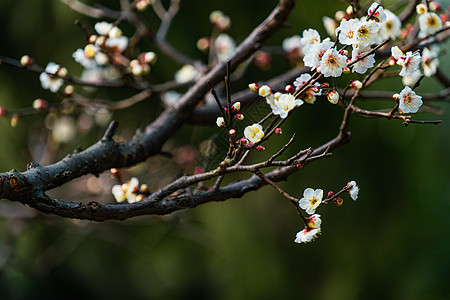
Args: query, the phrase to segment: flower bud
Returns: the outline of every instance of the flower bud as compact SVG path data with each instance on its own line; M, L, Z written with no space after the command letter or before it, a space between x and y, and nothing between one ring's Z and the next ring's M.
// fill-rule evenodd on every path
M223 117L219 117L216 119L216 123L219 128L221 128L225 127L226 123L225 125L225 121Z
M266 97L272 94L272 90L268 85L264 85L260 87L258 91L259 96Z
M90 35L88 39L88 42L93 44L94 43L95 43L97 39L97 35Z
M319 87L317 86L315 86L311 88L312 92L317 93L320 91Z
M143 74L143 69L141 65L137 64L138 65L133 66L131 69L132 74L136 76L139 76Z
M349 5L346 10L346 14L350 17L352 17L353 13L353 7L350 5Z
M21 57L20 62L23 67L25 67L30 66L33 62L32 58L27 55L25 55Z
M327 195L327 198L331 198L334 194L334 192L333 191L329 191Z
M330 86L328 82L325 82L321 84L321 87L324 88L328 88Z
M57 75L59 77L63 77L67 76L68 72L68 70L64 67L62 67L58 70Z
M314 214L307 218L307 226L314 229L319 228L320 228L322 222L319 214Z
M253 91L254 92L258 92L260 87L257 83L252 83L248 85L249 89Z
M339 22L345 17L346 17L346 15L344 11L337 11L335 14L335 20Z
M34 100L32 105L34 109L39 110L41 110L47 108L48 104L48 102L46 100L42 99L37 99L35 100Z
M94 58L97 52L97 47L92 44L87 44L84 49L84 54L87 58L91 59Z
M111 174L115 176L120 174L120 170L116 168L111 168L110 171Z
M236 135L236 130L234 129L230 129L228 133L229 133L230 136L232 136Z
M231 107L232 112L239 112L241 107L241 103L239 102L235 102L237 103L234 103Z
M341 55L348 56L348 52L349 54L348 50L344 49L342 50L339 51L339 52Z
M239 121L242 121L244 119L244 115L242 113L239 113L235 114L234 118Z
M344 75L345 74L349 74L350 72L350 68L348 67L344 67L343 70Z
M11 118L11 125L12 127L16 127L17 126L20 119L20 116L17 114L13 114Z
M440 3L436 1L433 1L429 3L430 10L436 12L436 11L440 11L442 8L441 4Z
M295 91L295 87L292 85L286 85L285 90L288 94L289 93L293 94Z
M416 7L416 11L418 14L422 14L427 13L428 10L426 4L422 3L418 4Z
M400 98L400 94L397 93L392 96L392 97L395 102L398 102Z
M340 97L338 92L333 90L333 91L328 92L327 97L328 101L333 104L337 104L339 100Z
M149 192L149 186L146 184L141 184L140 189L139 187L139 192L141 193L148 194Z
M362 88L362 82L358 80L354 80L351 84L350 87L356 90L358 90Z
M138 1L137 1L136 5L136 9L140 11L144 11L150 4L150 1L148 0L140 0Z
M336 198L332 200L332 203L336 205L337 206L341 206L343 203L343 199L341 198Z
M280 135L282 134L282 129L280 128L276 128L275 130L275 134Z
M316 72L321 73L321 68L319 65L316 69Z
M396 60L394 58L390 58L389 62L389 66L391 66L391 67L395 65L396 64Z
M274 95L274 99L278 100L281 95L283 94L279 92L276 92Z
M257 146L255 149L258 151L264 151L265 149L265 147L261 145Z
M402 66L405 60L405 57L400 57L396 62L397 65Z
M67 97L69 97L73 95L74 91L74 87L71 85L67 85L64 89L64 95Z
M145 195L143 194L138 194L135 199L136 202L139 202L145 199Z
M196 45L199 50L205 52L209 49L210 45L210 38L208 37L203 37L198 40Z
M0 107L0 116L5 116L7 112L5 108L1 106Z
M148 64L152 65L156 62L157 58L157 57L156 53L152 52L146 52L145 54L144 52L142 59L143 57L143 62L147 63Z
M244 145L247 145L248 144L248 140L246 138L243 138L239 139L239 142Z
M196 168L195 166L194 173L195 174L200 174L204 173L204 169L202 167L198 166Z

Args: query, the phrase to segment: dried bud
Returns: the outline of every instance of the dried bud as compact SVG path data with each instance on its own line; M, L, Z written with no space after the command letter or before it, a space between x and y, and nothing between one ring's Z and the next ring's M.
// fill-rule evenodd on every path
M232 136L236 135L236 130L234 129L230 129L228 133L229 133L230 136Z
M64 90L64 95L67 97L69 97L73 95L74 91L74 87L71 85L69 85L65 87Z
M0 116L5 116L7 113L7 111L4 107L0 106Z
M219 128L221 128L225 127L226 123L225 125L225 121L223 117L219 117L216 119L216 123Z
M39 110L41 110L47 108L48 104L48 102L46 100L42 99L37 99L35 100L34 100L32 105L34 109Z
M329 191L327 195L327 198L331 198L334 194L334 192L333 191Z
M33 62L32 58L27 55L25 55L21 57L20 62L23 67L25 67L30 66Z
M11 125L12 127L16 127L17 126L20 119L20 116L17 114L13 114L11 118Z
M281 135L282 133L282 129L281 128L277 128L276 127L275 132L277 135Z
M350 85L350 87L356 90L358 90L362 88L362 82L358 80L354 80Z
M235 102L237 103L234 103L231 107L232 112L239 112L241 107L241 103L239 102Z
M332 200L332 203L336 205L337 206L341 206L343 203L343 199L341 198L336 198Z
M239 113L235 114L234 118L239 121L242 121L244 119L244 115L242 113Z
M289 93L293 94L295 91L295 87L292 85L286 85L285 90L288 94Z
M264 151L265 149L265 147L261 145L257 146L255 149L258 151Z
M253 91L254 92L258 92L260 87L257 83L252 83L248 85L249 89Z
M333 91L328 92L327 97L328 101L333 104L337 104L339 100L340 97L338 92L333 90Z

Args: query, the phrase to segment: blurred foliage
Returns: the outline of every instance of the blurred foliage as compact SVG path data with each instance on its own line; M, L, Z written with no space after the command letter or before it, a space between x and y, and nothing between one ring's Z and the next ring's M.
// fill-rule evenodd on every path
M337 190L349 180L356 179L361 189L359 200L353 202L347 196L342 207L321 207L318 211L323 217L322 236L310 244L298 245L292 241L302 225L290 203L268 187L239 199L209 204L163 217L146 216L120 222L93 223L43 215L16 203L0 200L0 299L49 299L60 297L67 299L416 299L449 299L448 281L450 274L450 237L449 138L449 107L443 103L435 103L446 111L441 125L411 125L405 128L397 121L353 117L351 121L352 142L334 152L333 157L315 162L279 185L297 197L308 187ZM91 26L96 21L75 13L58 1L43 0L27 1L1 0L0 5L1 46L0 54L16 58L29 53L41 66L52 60L67 67L72 74L79 75L82 69L71 58L72 53L85 43L79 29L74 24L75 18ZM233 18L229 34L240 41L270 12L276 1L182 1L168 38L171 43L185 53L199 59L206 59L195 47L197 39L212 32L207 15L217 8ZM314 106L305 105L285 124L284 135L266 145L266 153L251 155L255 161L273 153L296 131L298 139L289 151L321 144L336 135L343 111L320 98ZM23 118L15 129L10 127L8 119L0 118L0 172L14 168L24 170L28 162L40 159L42 153L33 148L38 143L46 144L48 132L43 125L45 114ZM12 109L29 107L35 98L43 97L54 103L59 101L54 95L41 89L37 75L1 65L0 70L0 105ZM270 39L267 45L280 45L282 39L312 27L325 34L321 24L322 15L333 16L336 9L346 9L345 1L298 1L289 21L292 26ZM109 192L112 180L107 173L98 178L83 178L52 192L62 200L113 202ZM114 112L113 118L120 121L119 135L126 138L153 120L162 109L156 97L125 110ZM157 179L170 180L179 173L193 171L185 162L159 158L153 158L128 171L127 175L139 175L141 181L151 184ZM212 128L185 126L164 147L173 152L182 144L185 155L198 155L199 144L218 131ZM53 161L78 147L87 147L100 137L106 127L98 125L79 135L74 143L52 148ZM244 80L231 88L237 92L250 81L265 80L288 69L285 58L275 57L270 70L262 71L251 65ZM162 55L152 71L156 78L171 79L178 66ZM129 90L96 91L103 98L120 99L129 95ZM401 78L382 81L376 88L401 91ZM441 88L433 79L425 78L418 92L432 92ZM106 181L102 191L86 192L86 185L96 186ZM441 61L442 69L448 73L449 59L447 54ZM150 9L145 15L150 24L158 24ZM437 117L427 113L418 113L417 119L431 119ZM152 45L144 42L141 50L155 50ZM361 105L373 108L380 106L378 101ZM118 6L117 2L101 1L105 5ZM383 107L392 107L392 102L382 102ZM123 24L124 32L132 29Z

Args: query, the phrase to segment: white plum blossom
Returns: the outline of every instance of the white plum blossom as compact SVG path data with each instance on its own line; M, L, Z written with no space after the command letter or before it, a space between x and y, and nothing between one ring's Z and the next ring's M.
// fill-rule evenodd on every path
M294 36L286 38L282 41L282 47L283 51L287 53L291 53L297 51L302 47L301 44L301 37L298 35L294 35Z
M405 56L405 55L398 46L395 46L391 48L391 56L395 59L397 60L400 59L400 58Z
M94 26L95 31L100 35L113 37L117 37L121 35L121 31L115 26L113 26L113 24L103 21L101 22L97 22Z
M303 194L303 198L300 199L299 204L300 208L304 209L309 215L314 214L317 207L321 204L323 196L323 190L321 189L317 189L315 190L311 188L306 188L308 189L305 189Z
M333 91L328 92L327 97L328 101L333 104L337 104L340 98L340 96L338 92L333 90Z
M129 203L133 203L136 202L136 198L139 192L139 182L137 178L133 176L129 182L126 197L127 195L127 200Z
M399 74L401 76L408 76L415 72L419 67L419 65L421 61L421 57L420 53L416 52L412 53L414 52L408 51L410 52L407 52L404 60L402 64L402 68Z
M182 94L172 90L169 90L169 91L162 93L160 96L165 106L169 107L173 106L178 102L182 95Z
M178 83L186 83L196 78L199 74L199 73L195 68L194 66L187 64L188 65L184 65L182 68L175 72L175 81Z
M322 222L320 214L312 214L307 220L307 226L313 229L321 228L320 227Z
M402 78L402 82L404 86L408 86L413 87L420 78L422 75L422 74L420 70L416 70L416 71L409 75Z
M217 37L214 43L216 54L218 58L219 62L225 60L232 54L236 47L235 41L228 35L224 33L220 33Z
M55 93L60 89L64 82L63 78L58 77L57 74L61 67L57 64L53 62L50 62L46 67L44 72L40 74L39 78L43 89L48 89L52 92Z
M305 74L302 74L298 77L297 77L293 83L293 84L296 88L296 90L298 90L302 88L311 78L312 77L311 74L307 73L303 73Z
M114 185L112 188L112 193L117 202L121 203L127 200L127 202L132 203L133 203L138 201L137 196L139 193L139 181L136 177L132 177L131 180L125 183L118 185Z
M75 139L76 135L76 125L75 121L72 117L68 116L62 116L54 121L52 125L52 137L55 142L60 143L66 143L70 142Z
M296 107L297 107L303 104L303 101L299 99L295 99L295 97L291 94L283 94L279 96L279 98L274 100L274 108L272 108L272 112L276 115L278 115L283 119L287 117L289 112Z
M248 126L244 129L244 135L250 142L255 143L261 141L264 136L264 132L262 126L256 123L254 125Z
M322 73L324 77L338 77L342 74L344 66L345 67L346 67L346 63L347 57L343 55L340 54L337 50L333 48L326 51L322 58L320 66L321 68L321 73Z
M380 27L380 25L376 22L372 20L368 20L370 21L364 21L360 23L360 25L356 31L356 42L355 44L359 46L367 46L373 44L375 44L378 40L378 34Z
M423 66L424 75L428 77L433 76L436 72L439 65L439 61L438 57L439 51L439 47L438 45L434 45L428 48L424 48L422 54L422 68Z
M377 22L385 22L387 17L384 11L383 7L376 3L372 3L372 4L369 8L367 13L369 17L371 15L372 15L371 20L375 20ZM375 10L376 8L376 12ZM373 16L372 14L373 12Z
M361 24L361 22L355 19L351 19L349 20L342 20L340 23L339 28L338 26L335 31L336 33L336 37L339 33L339 41L341 44L348 45L356 44L357 31Z
M401 29L401 25L402 27L401 21L395 14L390 11L386 9L385 8L384 12L386 15L386 21L381 24L380 23L381 27L379 33L381 40L392 39L394 39L393 40L399 36Z
M364 74L368 69L373 67L375 62L375 54L372 54L356 62L353 66L352 72L356 72L360 74ZM369 52L371 51L370 47L357 47L359 48L354 48L352 52L352 60L356 60L365 55Z
M112 188L112 193L117 202L120 203L124 202L127 198L126 193L127 188L127 184L123 184L121 185L114 185Z
M217 117L216 121L216 125L221 128L224 127L225 127L225 121L223 117Z
M306 66L311 67L311 70L313 70L319 66L320 66L322 58L326 51L330 49L334 46L334 43L329 41L324 41L322 42L313 44L311 47L309 47L303 59L305 67Z
M441 29L442 29L442 21L436 13L432 12L428 12L418 16L419 25L421 36L423 36L434 33Z
M347 190L350 196L353 200L357 200L359 191L359 188L355 181L351 181L347 183L347 187L352 187L348 190Z
M322 19L324 27L326 31L329 36L334 37L335 35L336 30L339 25L337 21L335 19L325 16Z
M423 104L422 97L418 95L417 96L413 90L409 87L407 86L400 92L399 99L399 109L400 109L402 113L416 113L419 109L419 107Z
M121 53L125 51L128 46L128 38L124 36L118 36L118 37L106 39L105 44L104 42L105 47L112 51L119 53Z
M322 94L322 90L318 87L321 85L317 82L315 82L313 87L312 86L308 88L305 92L306 96L303 100L308 103L312 104L316 101L316 96L320 96ZM293 84L296 88L296 91L298 91L310 80L312 76L308 73L305 73L297 77L293 83ZM314 87L319 88L319 90L315 92Z
M308 46L312 45L316 43L320 43L321 42L321 38L319 33L314 29L306 29L308 30L303 30L301 39L300 40L300 46L304 49ZM284 50L284 45L283 48Z
M305 243L313 241L321 231L320 227L315 229L309 228L310 227L306 227L301 231L300 231L296 234L295 243Z
M264 85L260 87L258 91L259 96L266 97L272 94L272 90L268 85Z

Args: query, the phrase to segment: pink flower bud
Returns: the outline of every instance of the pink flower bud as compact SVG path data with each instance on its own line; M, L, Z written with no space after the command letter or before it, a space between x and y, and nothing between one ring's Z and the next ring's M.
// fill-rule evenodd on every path
M336 198L332 200L332 203L336 205L336 206L340 206L344 203L343 202L342 198Z
M350 85L350 87L356 90L358 90L362 88L362 82L358 80L354 80Z
M239 112L241 107L241 103L239 102L235 102L237 103L234 103L231 107L232 112Z
M258 91L260 87L257 83L252 83L248 85L249 89L253 91L254 92L258 92Z
M345 74L349 74L350 72L350 68L348 67L344 67L343 70L344 75Z
M392 96L392 97L395 102L398 102L400 98L400 94L397 93Z
M328 82L325 82L321 84L321 87L324 88L328 88L330 86Z
M327 98L329 102L333 104L337 104L339 100L340 97L338 92L333 90L334 91L330 91L327 95Z
M286 85L285 90L287 93L291 93L291 94L295 92L295 87L292 85Z
M348 56L348 50L344 49L342 50L339 51L339 52L341 55Z
M333 191L329 191L327 195L327 198L331 198L334 194L334 192Z
M230 129L228 133L229 133L230 136L232 136L236 135L236 130L234 129Z
M277 135L281 135L282 133L282 129L281 128L277 128L276 127L275 132Z
M216 125L220 128L226 127L225 126L226 124L224 118L222 117L218 117L216 120Z
M241 121L244 119L244 115L241 113L237 113L234 117L236 120Z
M394 58L390 58L389 62L389 66L391 66L391 67L395 65L396 64L396 60Z
M241 144L246 145L248 144L248 140L245 138L241 138L239 141Z
M47 108L48 104L48 102L46 100L42 99L37 99L33 101L33 105L32 105L34 109L39 110L41 110Z
M321 68L319 65L316 69L317 72L320 73L321 73Z
M318 93L320 89L319 88L318 86L314 86L312 89L312 90L314 93Z
M265 149L265 147L260 145L256 147L256 150L259 151L264 151Z
M0 116L5 116L7 112L5 108L1 106L0 107Z

